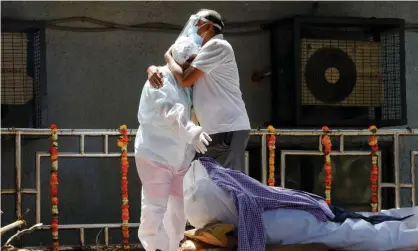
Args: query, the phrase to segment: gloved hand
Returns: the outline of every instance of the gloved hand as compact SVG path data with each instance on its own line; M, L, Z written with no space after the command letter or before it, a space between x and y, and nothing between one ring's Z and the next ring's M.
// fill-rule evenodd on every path
M209 135L205 132L201 132L193 141L193 144L195 148L196 152L204 154L207 150L207 148L206 146L210 145L209 144L212 140Z

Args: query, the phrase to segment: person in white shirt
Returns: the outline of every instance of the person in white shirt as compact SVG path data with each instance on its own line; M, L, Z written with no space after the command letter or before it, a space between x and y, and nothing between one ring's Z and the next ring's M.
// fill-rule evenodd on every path
M196 158L203 156L212 157L225 167L244 171L245 151L249 136L250 124L240 88L239 74L233 49L229 43L223 39L222 31L224 27L221 17L216 11L203 9L191 17L183 32L194 40L201 48L198 54L188 69L184 70L176 64L170 48L165 55L165 59L177 81L184 87L193 86L193 106L197 119L202 127L210 136L212 140L208 147L206 154L197 154ZM153 86L157 88L161 85L161 75L155 67L151 66L148 70L148 79Z
M200 126L195 125L191 120L191 106L192 102L189 88L182 88L174 78L168 67L158 67L162 75L163 86L158 89L152 88L148 81L143 87L138 112L138 120L140 124L135 141L135 158L137 170L142 184L142 194L141 223L137 235L146 251L160 250L165 251L178 251L179 243L183 238L186 221L184 210L182 185L184 176L197 151L204 153L211 139ZM180 67L188 67L191 60L197 55L198 47L188 38L178 39L172 48L173 56Z

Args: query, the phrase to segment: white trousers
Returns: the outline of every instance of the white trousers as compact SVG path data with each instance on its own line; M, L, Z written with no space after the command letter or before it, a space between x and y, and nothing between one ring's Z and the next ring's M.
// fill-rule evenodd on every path
M418 207L412 208L405 208L385 210L379 213L392 216L403 217L413 214L415 215L403 221L389 221L374 225L362 220L353 220L349 219L342 223L328 222L320 222L309 212L298 210L283 209L268 211L264 212L264 225L268 244L292 244L323 243L334 249L347 250L371 250L375 251L386 250L400 250L409 249L416 250L418 247ZM367 216L371 215L374 213L359 213Z
M154 251L158 249L164 251L177 251L179 247L179 242L183 239L186 222L184 211L183 192L183 178L188 168L178 169L140 157L135 157L137 169L142 185L141 223L138 232L138 236L143 246L146 251Z

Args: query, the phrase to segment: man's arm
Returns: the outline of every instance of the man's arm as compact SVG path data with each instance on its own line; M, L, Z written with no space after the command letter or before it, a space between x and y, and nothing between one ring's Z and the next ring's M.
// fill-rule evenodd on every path
M224 56L229 54L225 53L226 47L219 41L214 41L207 45L202 48L199 53L193 61L188 69L184 73L180 66L176 63L171 54L171 49L168 50L164 56L165 60L176 79L180 83L182 87L187 87L191 86L200 78L205 74L208 74L214 69L220 65L225 62L226 56Z
M191 67L189 67L184 73L182 69L179 65L178 65L174 59L171 54L171 50L168 50L164 56L166 62L168 66L178 83L183 87L189 87L193 85L196 80L197 80L204 75L204 72L203 72L198 69Z

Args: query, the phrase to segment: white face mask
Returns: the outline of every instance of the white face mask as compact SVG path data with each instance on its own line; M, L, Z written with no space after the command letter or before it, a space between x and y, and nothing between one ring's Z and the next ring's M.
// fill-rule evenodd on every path
M210 22L205 20L205 23L199 27L197 25L200 19L202 21L202 17L195 15L191 15L190 17L176 41L180 38L183 37L188 37L192 39L199 47L201 47L203 43L203 38L206 36L207 32L201 36L198 35L197 31L202 27Z
M190 37L194 43L200 47L202 47L204 38L207 33L206 31L202 36L199 36L198 34L198 30L202 27L206 25L208 23L206 23L199 27L195 26L194 26L190 28L188 37Z

